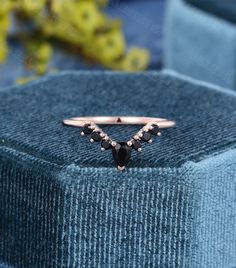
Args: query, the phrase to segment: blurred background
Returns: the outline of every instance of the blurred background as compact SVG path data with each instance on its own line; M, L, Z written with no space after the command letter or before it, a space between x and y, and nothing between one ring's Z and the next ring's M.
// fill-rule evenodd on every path
M166 0L107 0L44 0L40 1L24 0L0 0L0 89L16 84L21 84L40 77L46 74L67 70L110 70L131 71L158 70L162 68L163 24Z
M219 0L67 0L0 0L0 89L16 84L22 84L47 74L55 73L66 70L113 70L134 72L151 70L170 69L182 74L227 88L236 90L236 26L236 0L223 1Z

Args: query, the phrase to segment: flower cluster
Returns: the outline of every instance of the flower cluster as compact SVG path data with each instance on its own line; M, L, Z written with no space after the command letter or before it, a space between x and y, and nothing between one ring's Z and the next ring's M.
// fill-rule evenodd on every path
M10 13L15 19L20 29L27 29L24 34L20 33L20 38L25 46L27 56L26 64L37 74L42 74L47 71L52 53L52 46L58 43L68 50L84 57L88 62L95 63L99 63L108 68L117 70L132 71L139 71L145 69L149 62L149 54L146 49L138 48L134 48L128 49L122 30L122 25L121 21L117 19L113 20L108 17L103 10L104 6L107 5L107 0L30 0L0 0L0 62L4 62L6 58L8 49L7 45L7 41Z

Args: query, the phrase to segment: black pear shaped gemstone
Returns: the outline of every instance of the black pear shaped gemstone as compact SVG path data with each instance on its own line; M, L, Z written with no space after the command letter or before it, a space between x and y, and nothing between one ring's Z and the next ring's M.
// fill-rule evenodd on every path
M117 144L112 150L113 158L115 162L116 166L121 168L125 167L129 160L131 156L131 154L132 148L127 145L127 143L123 142L119 142L121 143L117 143Z

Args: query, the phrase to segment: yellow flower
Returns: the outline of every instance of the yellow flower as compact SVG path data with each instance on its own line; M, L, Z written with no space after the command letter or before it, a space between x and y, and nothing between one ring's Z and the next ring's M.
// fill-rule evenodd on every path
M150 59L150 55L148 51L149 50L138 48L133 48L129 50L126 56L123 61L122 68L123 70L128 71L132 71L130 72L136 71L140 71L145 70L148 66Z
M38 60L43 61L43 62L48 61L52 54L52 48L50 44L48 43L44 43L40 45L36 53L36 56Z
M8 13L11 7L11 2L8 0L0 0L0 17L3 16L9 15L8 14Z
M94 2L86 1L81 1L77 2L73 1L61 1L61 2L54 0L54 6L53 11L56 10L55 14L53 15L53 19L46 19L43 24L43 30L46 35L58 37L62 40L75 45L80 45L85 46L92 42L94 34L97 28L104 24L105 20L104 15L100 12L98 8ZM56 3L57 5L56 9L55 7Z
M33 70L37 73L35 74L41 75L45 74L47 70L48 66L48 62L36 62L33 67Z
M43 9L44 9L46 2L46 0L21 0L19 6L19 8L23 10L25 12L30 16L34 16L36 14L34 13L38 13Z
M65 2L65 0L51 0L50 3L51 11L52 9L53 13L58 14L62 12L63 10L63 5Z
M122 56L125 52L126 46L123 34L120 30L113 30L113 31L99 35L96 36L94 42L95 45L94 50L95 53L99 59L100 60L107 65L108 64L109 64L118 58Z
M74 21L76 24L82 31L94 33L95 30L104 23L104 17L94 2L90 2L80 1L75 4L73 23Z
M8 49L6 40L0 36L0 63L4 63L8 54Z
M49 43L30 39L31 40L27 40L26 46L27 56L27 63L29 68L33 70L38 74L40 75L46 72L51 58L52 52L52 48L50 44Z
M9 17L7 13L6 15L4 15L0 16L0 33L1 35L5 35L7 34L10 23Z
M71 44L78 45L86 45L86 44L91 42L92 36L92 35L90 32L86 31L84 31L79 27L75 24L70 23L62 21L60 21L54 30L55 30L55 35L59 37L61 40L66 41Z

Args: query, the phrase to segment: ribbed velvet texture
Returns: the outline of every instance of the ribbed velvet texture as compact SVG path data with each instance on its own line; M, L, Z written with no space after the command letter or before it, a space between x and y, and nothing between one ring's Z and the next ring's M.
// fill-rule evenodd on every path
M15 267L192 267L209 267L220 268L235 266L236 238L235 226L236 147L236 94L226 90L209 86L168 72L160 73L127 74L103 72L96 73L82 72L70 72L55 76L51 76L25 86L8 89L0 92L0 262ZM163 131L163 136L152 144L144 147L142 155L134 154L126 172L118 172L114 167L110 152L100 152L99 145L89 143L88 139L80 136L80 129L63 126L62 119L82 115L116 115L132 115L159 116L176 119L178 127ZM124 140L132 135L139 127L123 126L103 128L114 138Z
M169 0L167 11L166 25L165 30L166 36L164 56L165 60L165 67L189 76L224 87L236 90L236 57L235 53L236 49L235 41L236 37L236 29L235 24L230 22L231 15L235 18L236 3L232 1L198 1L188 0L194 4L190 4L183 0ZM225 16L221 15L222 12Z

